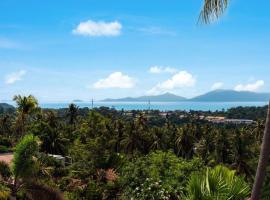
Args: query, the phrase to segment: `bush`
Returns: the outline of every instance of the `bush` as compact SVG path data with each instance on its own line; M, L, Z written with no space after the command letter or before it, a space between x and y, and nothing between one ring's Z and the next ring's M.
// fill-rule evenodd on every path
M5 146L0 145L0 153L5 153L9 152L9 148Z
M153 199L167 199L164 197L169 197L169 199L179 199L179 197L183 192L185 186L190 174L195 171L198 171L202 169L202 162L198 159L187 161L181 158L176 157L172 152L167 152L157 151L150 154L144 157L141 157L135 160L128 163L122 168L120 176L120 183L124 189L122 198L126 198L143 199L147 199L151 197L156 197ZM163 195L161 194L156 194L157 190L164 191Z
M8 200L10 195L10 191L11 192L9 188L7 188L4 184L3 186L0 182L0 200Z
M16 178L18 177L25 178L29 177L33 177L33 175L37 173L37 169L35 167L35 162L33 158L37 154L38 150L38 138L32 135L25 135L21 141L17 144L15 149L13 161L13 173Z
M213 169L208 169L205 171L200 173L196 173L191 176L188 183L187 188L188 194L185 200L201 200L210 199L229 200L227 199L236 200L245 200L249 197L250 193L250 189L248 184L244 180L242 177L236 176L235 171L229 169L223 166L217 166Z
M10 139L6 137L2 137L4 136L0 137L0 145L2 146L11 147L12 145L11 139Z
M90 183L89 181L89 183L85 191L86 191L85 194L86 199L97 200L103 199L102 198L102 193L101 189L96 183L91 181Z
M162 185L162 181L154 181L153 179L149 178L147 178L144 183L137 187L131 192L132 196L136 199L146 200L150 199L165 200L170 199L171 195L169 190ZM178 194L176 197L179 198Z
M0 174L5 180L9 178L12 174L11 175L11 171L7 163L6 163L2 161L0 161Z

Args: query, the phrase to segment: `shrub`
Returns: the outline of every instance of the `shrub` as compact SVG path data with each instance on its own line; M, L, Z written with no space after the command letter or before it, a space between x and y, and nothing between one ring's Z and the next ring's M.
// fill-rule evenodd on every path
M11 175L11 171L7 163L6 163L2 161L0 161L0 174L4 179L8 179Z
M10 139L6 137L2 137L4 136L0 137L0 145L2 146L11 147L12 145L11 139Z
M208 199L229 200L227 199L234 200L246 200L249 196L250 189L248 185L242 177L236 176L235 171L229 169L223 166L217 166L213 169L207 169L201 173L196 173L191 176L188 182L187 188L188 194L185 200L204 200Z
M38 146L37 137L36 137L32 135L26 135L16 146L14 154L13 165L13 173L15 177L19 177L24 178L29 177L33 177L34 174L37 173L37 168L36 170L35 165L34 156L37 154L38 150Z
M0 183L0 200L8 200L10 195L10 191L11 193L10 189Z
M5 153L9 152L9 148L5 146L0 145L0 153Z
M150 154L144 157L141 157L133 161L129 162L122 168L120 176L120 182L123 188L123 195L126 198L132 198L137 199L138 196L143 199L149 197L155 197L155 199L164 199L165 197L169 197L169 199L179 199L179 196L183 193L185 185L188 179L190 174L195 171L199 171L202 167L202 162L198 159L187 161L181 158L176 157L172 152L167 152L157 151ZM162 195L156 196L156 192L159 189L165 192L167 192Z

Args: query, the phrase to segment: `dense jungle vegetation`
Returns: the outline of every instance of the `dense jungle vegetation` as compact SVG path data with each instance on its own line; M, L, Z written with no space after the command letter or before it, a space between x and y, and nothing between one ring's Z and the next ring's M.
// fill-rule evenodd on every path
M207 112L197 111L171 111L165 115L160 115L160 111L153 110L145 111L119 111L104 107L92 109L77 107L74 103L65 109L41 109L33 96L15 96L16 110L10 109L0 109L0 153L13 153L14 157L10 165L0 161L0 199L16 198L21 199L41 199L100 200L119 199L123 200L134 199L144 200L161 199L175 200L179 199L192 200L209 200L213 199L228 200L243 200L249 198L256 169L264 127L264 120L266 115L267 107L241 107L230 109L226 111ZM231 118L237 118L254 119L255 123L248 125L222 124L214 124L199 118L203 116L223 116ZM270 176L266 178L262 199L270 199ZM66 159L65 165L50 155L62 155Z

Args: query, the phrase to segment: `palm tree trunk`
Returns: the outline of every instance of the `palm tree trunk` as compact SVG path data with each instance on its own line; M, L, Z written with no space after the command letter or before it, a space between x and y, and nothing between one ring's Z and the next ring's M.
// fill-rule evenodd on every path
M263 187L264 178L266 174L266 170L269 158L270 150L270 101L269 103L267 117L265 127L263 139L261 149L259 161L256 174L255 180L252 191L251 200L259 200L260 196L260 192L262 187Z

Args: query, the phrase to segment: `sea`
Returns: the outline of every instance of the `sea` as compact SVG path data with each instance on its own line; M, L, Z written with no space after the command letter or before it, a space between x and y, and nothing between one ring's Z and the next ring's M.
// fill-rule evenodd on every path
M264 106L268 104L268 102L149 102L93 102L93 106L91 102L75 102L75 104L81 108L87 107L90 108L95 107L95 108L104 106L106 107L113 108L117 110L149 110L149 109L153 110L168 111L181 110L188 111L192 110L201 111L215 111L228 110L226 109L242 106L242 107L253 106ZM70 103L57 103L42 103L39 105L43 108L53 108L51 109L67 108Z

